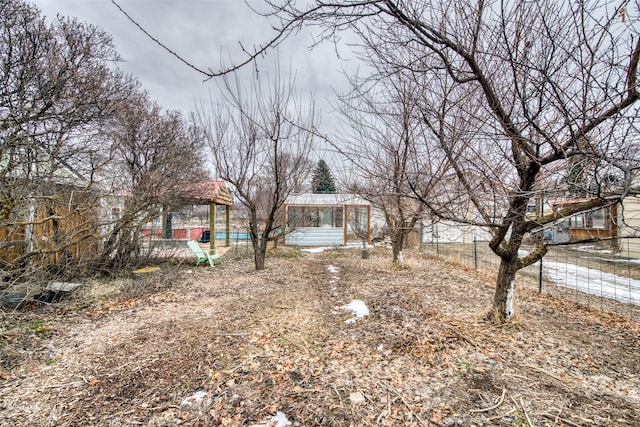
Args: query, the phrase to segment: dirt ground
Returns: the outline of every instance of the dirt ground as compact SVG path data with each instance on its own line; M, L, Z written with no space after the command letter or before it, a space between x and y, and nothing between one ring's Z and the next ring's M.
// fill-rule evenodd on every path
M1 314L0 345L0 426L210 426L266 426L279 410L293 426L640 426L640 325L608 313L535 292L535 286L520 285L516 293L519 313L515 322L499 328L481 321L492 296L492 280L430 256L413 252L406 253L407 268L392 267L388 248L372 249L369 259L361 259L359 251L329 251L312 255L284 249L269 255L265 272L254 272L250 259L225 256L222 266L167 265L146 279L88 283L71 299ZM352 313L340 308L354 300L364 300L371 314L351 323Z

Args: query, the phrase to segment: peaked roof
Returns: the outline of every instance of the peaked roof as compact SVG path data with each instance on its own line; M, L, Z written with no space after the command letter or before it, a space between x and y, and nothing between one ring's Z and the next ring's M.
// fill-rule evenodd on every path
M204 181L199 181L186 184L183 192L179 198L185 202L196 204L209 204L214 203L220 205L224 205L233 206L233 199L223 180L206 180Z

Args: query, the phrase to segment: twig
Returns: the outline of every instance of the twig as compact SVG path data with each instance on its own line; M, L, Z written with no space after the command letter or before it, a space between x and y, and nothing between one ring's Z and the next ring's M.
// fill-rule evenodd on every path
M526 367L530 368L545 374L552 378L553 378L563 383L566 383L566 381L555 375L541 368L531 365L527 364Z
M491 423L491 422L505 417L515 412L517 408L513 408L503 414L499 414L491 417L485 418L484 419L486 423Z
M462 339L462 340L466 341L475 347L479 347L479 345L474 341L453 328L453 327L445 325L446 329L450 330L452 332Z
M72 381L74 382L70 382L61 384L56 384L48 385L47 388L66 388L66 387L87 383L84 381Z
M225 370L221 371L222 373L229 374L234 372L241 367L250 361L258 357L268 357L265 355L253 355L255 356L251 356L235 367L229 370Z
M425 423L418 414L411 410L410 406L406 400L400 394L395 388L383 382L381 384L386 387L389 391L393 392L405 405L406 407L409 411L409 413L416 417L418 421L422 426L427 427L429 426L429 423ZM431 423L437 425L435 426L440 426L440 425L432 421L430 421Z
M508 373L504 373L501 375L508 376L524 380L531 381L531 378L526 377L524 376Z
M172 408L176 409L180 409L181 407L177 405L173 404L166 404L161 406L153 407L149 408L141 407L141 409L149 411L155 411L162 412L168 409Z
M560 421L561 423L571 427L580 427L579 425L559 416L560 415L555 415L547 413L544 413L540 415L555 422Z
M520 403L518 403L511 395L510 398L514 404L517 409L521 410L524 415L526 420L529 427L534 427L532 423L524 406L522 398L520 399Z
M341 396L336 387L334 387L336 386L332 384L332 387L334 391L340 400Z
M520 400L520 406L530 427L534 427L524 406L524 404L522 398Z
M496 404L490 407L486 408L478 409L473 409L469 411L472 413L478 413L487 412L496 409L500 406L502 405L506 392L506 388L503 388L501 396Z

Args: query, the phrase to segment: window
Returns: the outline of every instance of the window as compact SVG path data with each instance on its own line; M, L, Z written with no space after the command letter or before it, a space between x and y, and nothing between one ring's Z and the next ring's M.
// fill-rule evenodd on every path
M602 208L594 211L587 212L581 213L576 215L571 218L572 227L576 229L608 229L608 224L607 220L608 214L608 208Z
M342 227L343 221L343 207L337 207L290 206L287 211L287 220L289 227L295 228L304 227Z
M342 228L343 226L343 208L341 207L337 207L333 209L335 213L334 216L334 226Z
M607 229L606 219L607 215L605 209L599 209L590 213L592 217L592 226L593 228L602 229Z
M295 228L302 227L303 212L302 208L290 207L287 211L287 221L289 228Z

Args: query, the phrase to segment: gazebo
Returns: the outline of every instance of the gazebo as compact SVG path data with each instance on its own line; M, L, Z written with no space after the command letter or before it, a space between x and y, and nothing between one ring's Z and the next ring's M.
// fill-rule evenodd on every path
M209 205L209 224L211 237L210 242L210 248L214 250L216 241L215 236L216 213L218 204L225 206L225 231L226 233L225 246L230 246L230 208L233 204L232 197L223 180L206 180L195 182L185 183L182 193L178 197L178 204L183 205ZM167 221L167 211L163 208L162 223L163 230L165 229Z

